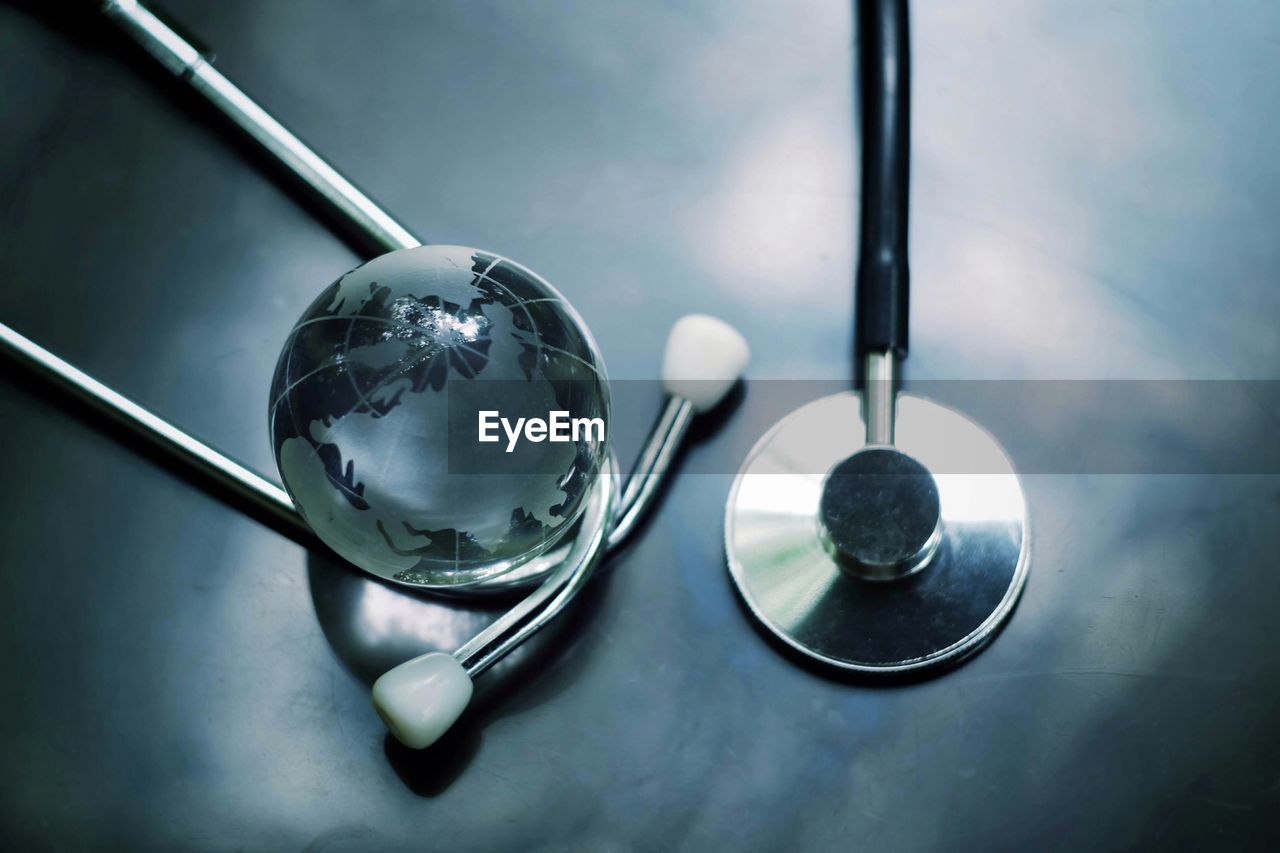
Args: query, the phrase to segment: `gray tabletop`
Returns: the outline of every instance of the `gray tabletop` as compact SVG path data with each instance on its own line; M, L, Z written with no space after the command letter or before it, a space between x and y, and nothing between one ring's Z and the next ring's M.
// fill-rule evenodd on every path
M382 668L428 648L452 648L495 612L408 597L305 549L193 483L5 363L0 399L5 481L0 526L0 639L6 700L0 704L0 837L20 847L211 849L982 849L1275 844L1280 834L1280 646L1275 639L1280 503L1276 475L1049 471L1026 477L1033 532L1031 579L1011 623L980 657L934 680L888 687L851 683L795 664L752 627L726 576L720 530L731 470L707 462L754 441L765 422L738 412L703 435L645 531L551 633L484 678L476 706L440 745L414 754L388 740L367 695ZM174 16L217 51L219 67L428 240L481 246L517 258L559 286L591 326L614 378L654 378L664 329L686 311L714 312L740 327L754 347L745 412L761 379L844 381L850 370L855 173L850 14L844 3L332 3L169 0ZM1280 359L1280 122L1280 3L981 2L916 4L912 251L915 291L909 379L1275 379ZM292 322L322 287L361 259L281 177L94 16L27 3L0 6L0 319L262 471L273 471L264 412L273 363ZM1013 448L1035 446L1044 425L1018 407L973 403L969 412ZM657 391L619 426L622 445L635 448Z

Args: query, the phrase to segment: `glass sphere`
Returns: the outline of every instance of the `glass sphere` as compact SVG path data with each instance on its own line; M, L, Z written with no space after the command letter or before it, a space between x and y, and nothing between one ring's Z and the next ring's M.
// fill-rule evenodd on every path
M279 358L271 390L269 416L275 458L286 489L317 536L343 558L376 575L416 585L470 584L511 570L556 544L580 516L588 492L606 463L610 397L602 359L584 324L560 294L537 275L507 259L461 246L424 246L385 254L346 274L320 294L295 325ZM519 418L551 420L554 413L568 413L561 425L582 423L583 429L561 429L557 441L532 429L509 431Z

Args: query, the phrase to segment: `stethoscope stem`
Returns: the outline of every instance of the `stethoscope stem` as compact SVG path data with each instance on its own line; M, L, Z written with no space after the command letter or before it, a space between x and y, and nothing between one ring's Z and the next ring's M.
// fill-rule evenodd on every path
M872 350L864 354L865 385L864 389L866 432L866 444L871 445L894 445L896 408L895 404L898 363L897 356L891 351L879 351Z
M380 253L422 245L420 240L216 69L199 50L136 0L105 0L102 11L167 69L188 83L194 90L262 147L277 161L315 191L331 211Z
M863 369L865 437L867 445L894 445L897 385L900 362L907 357L909 296L908 220L910 148L910 52L907 0L858 0L859 53L862 121L861 194L859 225L859 260L856 278L855 348Z

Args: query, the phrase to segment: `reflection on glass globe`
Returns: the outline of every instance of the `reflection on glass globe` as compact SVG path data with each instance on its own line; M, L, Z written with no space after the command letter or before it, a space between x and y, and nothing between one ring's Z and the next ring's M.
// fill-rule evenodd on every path
M461 246L425 246L386 254L350 272L325 290L298 320L280 356L272 385L269 414L275 457L286 489L314 532L340 556L377 575L416 585L470 584L512 570L555 544L581 515L586 495L606 462L610 395L600 354L578 316L557 291L532 272L508 260ZM496 443L478 442L477 410L494 410L510 420L533 413L568 412L572 418L600 419L602 430L581 429L567 441L510 441L500 426Z

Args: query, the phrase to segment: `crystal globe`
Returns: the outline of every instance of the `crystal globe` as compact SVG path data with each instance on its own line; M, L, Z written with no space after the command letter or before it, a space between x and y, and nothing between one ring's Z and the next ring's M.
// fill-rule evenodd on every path
M280 355L271 389L269 415L275 458L284 484L301 514L323 542L344 558L373 574L407 583L434 586L474 583L513 570L563 539L583 511L584 500L607 462L609 392L600 353L579 317L555 289L526 268L496 255L456 246L425 246L385 254L346 274L320 294L295 325Z

